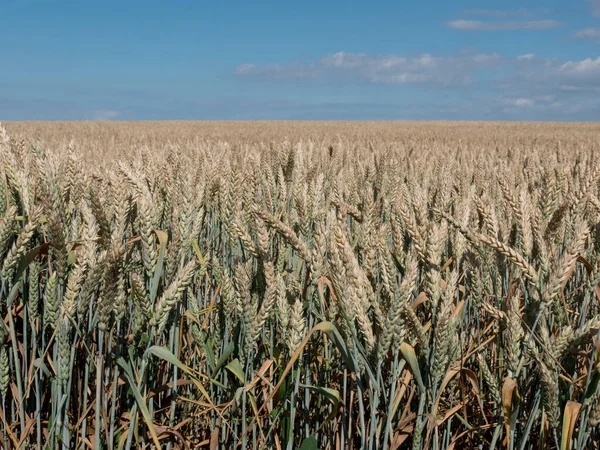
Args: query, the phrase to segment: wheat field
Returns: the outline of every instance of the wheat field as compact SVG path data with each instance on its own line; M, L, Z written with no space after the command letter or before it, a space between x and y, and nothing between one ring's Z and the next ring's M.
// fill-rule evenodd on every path
M0 345L1 445L7 449L378 449L598 449L600 437L600 161L600 124L289 122L7 123L0 127Z

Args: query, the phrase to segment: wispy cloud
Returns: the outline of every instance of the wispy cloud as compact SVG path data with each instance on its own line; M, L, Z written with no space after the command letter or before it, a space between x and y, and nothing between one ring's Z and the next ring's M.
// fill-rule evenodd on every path
M562 113L567 117L591 117L590 111L600 111L600 57L571 60L544 57L531 53L510 57L496 54L470 53L461 53L443 56L426 53L416 56L397 54L385 55L339 52L305 63L278 64L264 66L248 64L237 67L236 74L243 78L258 78L268 80L293 80L297 82L304 80L309 87L311 80L349 81L357 84L363 83L394 86L399 89L403 86L413 86L417 89L433 88L450 90L473 105L474 111L488 102L503 114L518 116L522 113L544 115L560 118ZM348 83L342 83L340 89Z
M516 65L511 69L505 70L506 75L493 81L499 90L511 93L516 97L525 96L529 97L534 94L545 96L560 96L558 100L568 104L575 104L590 101L597 101L600 105L600 97L596 94L600 93L600 57L580 60L567 61L554 58L545 58L537 56L527 59L518 59Z
M600 28L586 28L579 31L575 34L575 37L579 39L600 39Z
M306 63L283 63L267 65L245 64L237 66L235 73L238 77L274 80L309 80L324 79L358 81L374 84L391 85L425 84L441 87L451 87L460 88L482 79L497 85L508 82L524 84L531 83L534 87L542 83L560 90L570 85L572 90L592 87L600 89L600 57L572 61L541 57L533 53L522 54L515 57L504 56L494 53L462 53L442 56L425 53L415 56L396 54L383 55L345 52L337 52Z
M272 64L261 66L253 64L243 64L236 67L235 71L236 75L243 76L266 77L277 79L287 79L291 77L298 79L311 79L317 77L317 67L313 64L304 65L299 63L290 63L288 64Z
M535 103L533 99L527 98L518 98L514 99L506 99L505 102L506 104L518 107L530 107L534 106Z
M532 9L520 8L511 10L481 9L466 9L462 11L462 17L457 19L448 21L447 24L450 28L467 31L506 31L529 30L547 30L555 28L563 24L559 21L544 17L552 11L546 8L542 9ZM469 16L479 16L487 19L469 18ZM600 1L600 0L588 0L591 1Z
M596 84L600 85L600 57L595 59L589 58L579 61L574 62L572 61L565 63L560 67L560 72L575 78L590 78L596 81Z
M452 56L436 56L426 53L417 56L399 55L378 55L359 53L338 52L307 63L274 64L262 66L251 64L244 64L236 67L235 74L241 77L247 77L277 79L293 79L298 80L305 79L328 78L340 80L347 79L356 79L375 84L403 85L410 84L425 84L447 86L465 85L471 82L473 72L479 69L484 69L498 64L500 57L496 54L472 54Z
M588 0L588 3L590 3L592 10L593 15L595 16L599 16L600 18L600 0Z
M120 116L120 112L112 110L108 110L106 111L96 111L92 113L92 120L103 121L113 120Z
M448 22L448 27L455 29L467 31L503 31L526 30L546 30L555 28L561 25L560 21L552 20L509 21L483 21L458 19L460 20L452 20Z
M520 61L527 61L531 60L536 57L536 55L532 53L528 53L530 54L525 54L517 56L517 60Z
M462 12L466 15L483 16L495 18L509 18L528 17L540 12L545 13L550 11L546 9L540 11L536 10L536 11L524 8L520 8L513 10L505 10L483 9L467 9Z

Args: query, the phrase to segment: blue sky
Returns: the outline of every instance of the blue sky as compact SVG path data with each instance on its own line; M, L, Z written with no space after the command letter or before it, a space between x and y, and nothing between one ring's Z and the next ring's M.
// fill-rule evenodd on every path
M208 2L195 0L123 1L0 0L0 40L3 44L0 62L0 120L326 119L503 120L540 120L597 121L600 117L600 0L464 1L302 1Z

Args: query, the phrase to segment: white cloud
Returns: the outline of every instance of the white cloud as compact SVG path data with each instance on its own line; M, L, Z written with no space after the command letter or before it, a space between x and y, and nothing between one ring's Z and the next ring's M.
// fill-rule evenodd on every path
M254 64L243 64L236 67L236 73L241 74L251 73L258 67Z
M586 28L579 31L575 34L575 37L581 39L600 39L600 28Z
M536 55L532 53L527 54L519 55L517 58L517 60L522 61L526 60L529 61L536 57Z
M547 58L530 52L511 57L499 55L494 53L488 54L465 50L453 55L438 55L427 53L416 55L395 54L383 55L360 53L338 52L304 63L284 63L268 65L245 64L236 67L236 73L239 77L272 80L326 80L335 82L342 89L350 83L387 85L399 90L403 86L409 86L413 89L445 89L483 107L489 102L491 109L496 108L509 114L547 114L557 118L570 115L578 118L591 117L592 111L600 111L600 56L571 61L557 58Z
M112 110L109 110L105 111L97 111L92 114L93 120L100 121L106 121L115 119L121 114L117 111Z
M530 16L531 12L526 9L522 8L517 10L501 10L479 9L468 9L464 11L464 14L469 15L485 16L490 17L498 18L519 17L523 17Z
M561 23L555 20L542 20L520 21L488 21L468 20L461 19L447 22L449 27L455 29L467 31L504 31L527 30L546 30L555 28L561 25Z
M343 70L364 70L368 75L373 76L388 74L391 75L398 75L397 71L405 74L413 72L418 72L437 67L445 62L444 58L440 57L435 57L426 53L416 57L408 57L400 55L373 55L358 53L353 53L339 52L332 55L322 58L320 62L323 66Z
M578 92L600 90L600 57L573 61L567 61L554 58L545 58L529 52L515 57L505 57L497 54L473 53L463 52L456 55L435 55L428 53L417 55L406 55L398 54L382 55L361 53L339 52L305 63L272 64L268 65L242 64L234 70L237 76L279 80L322 79L360 81L374 84L395 85L422 84L443 87L458 88L478 82L504 89L523 89L521 93L512 98L520 98L530 90L554 90Z
M530 107L534 105L534 101L532 99L526 98L517 98L506 102L510 104L519 107Z
M283 65L279 64L260 66L253 64L245 64L238 66L235 70L235 74L242 77L252 77L276 79L326 78L343 79L357 79L376 84L430 84L448 86L465 85L470 83L474 72L500 65L501 56L494 54L464 54L456 56L437 56L426 53L414 56L402 55L380 55L357 53L338 52L305 64L292 63Z
M497 80L497 87L511 93L516 97L536 95L561 95L560 101L566 101L564 97L568 97L568 101L573 101L577 98L581 101L586 101L592 97L596 97L600 90L600 57L580 60L566 61L554 58L545 58L537 56L528 60L518 60L513 69L506 68L509 75Z
M600 81L600 57L596 58L597 59L588 58L581 61L575 62L570 61L564 64L560 68L560 72L573 77L586 77L590 76L595 77L599 77Z
M302 78L308 79L316 77L315 69L309 65L303 65L296 63L291 63L286 65L278 64L272 64L261 66L254 64L246 64L238 65L235 69L235 74L239 76L245 76L266 77L275 79Z

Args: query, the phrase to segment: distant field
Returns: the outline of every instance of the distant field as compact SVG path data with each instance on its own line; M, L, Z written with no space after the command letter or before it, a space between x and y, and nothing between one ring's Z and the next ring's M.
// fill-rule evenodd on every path
M0 347L1 438L3 448L134 448L287 449L598 448L600 433L600 339L600 124L411 122L8 122L0 132Z
M159 146L169 142L193 146L196 140L224 140L236 143L261 143L287 138L292 141L311 139L319 142L335 140L336 136L357 143L363 143L369 140L411 144L417 146L429 145L434 140L439 146L460 144L468 147L493 144L504 145L532 145L536 147L555 144L559 140L565 144L569 143L592 146L599 146L600 123L568 123L471 122L322 122L300 121L256 122L223 122L166 121L162 122L17 122L4 124L11 135L27 139L40 139L50 144L63 144L72 137L78 140L78 145L85 151L92 149L102 154L115 149L130 151L132 146L142 145Z

